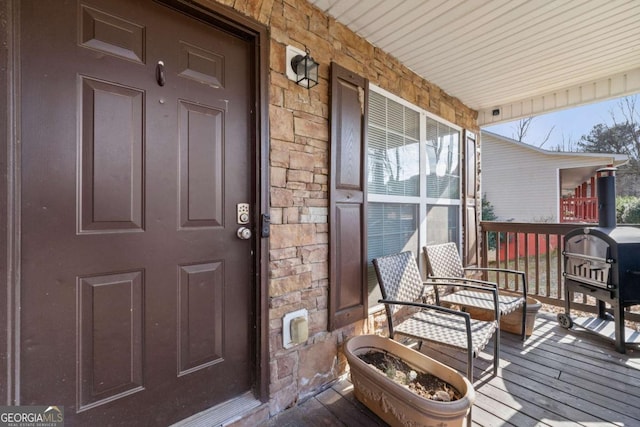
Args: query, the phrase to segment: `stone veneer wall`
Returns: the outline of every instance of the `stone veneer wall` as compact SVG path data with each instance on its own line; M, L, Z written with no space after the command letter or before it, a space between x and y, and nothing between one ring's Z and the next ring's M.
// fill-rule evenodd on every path
M477 113L429 82L414 74L397 60L360 37L304 0L197 0L204 5L216 1L231 7L267 26L270 32L270 85L269 89L271 218L269 298L270 386L270 413L275 414L312 394L344 372L346 363L339 349L345 339L355 334L383 329L384 316L371 316L368 322L360 322L334 332L327 332L329 263L328 184L330 123L329 118L330 62L334 61L346 68L367 78L374 84L457 125L478 132ZM288 80L285 73L285 51L287 45L308 50L319 64L320 84L309 91ZM309 310L309 339L307 343L288 350L282 347L282 317L287 313L302 308Z

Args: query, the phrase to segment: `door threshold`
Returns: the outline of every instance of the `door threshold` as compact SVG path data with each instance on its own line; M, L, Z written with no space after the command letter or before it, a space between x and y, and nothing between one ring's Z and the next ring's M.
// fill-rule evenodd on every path
M265 420L269 418L268 405L255 398L253 393L249 391L241 395L201 412L189 417L174 424L169 427L223 427L233 425L242 425L243 418L248 417L260 411L262 405L266 411L264 416Z

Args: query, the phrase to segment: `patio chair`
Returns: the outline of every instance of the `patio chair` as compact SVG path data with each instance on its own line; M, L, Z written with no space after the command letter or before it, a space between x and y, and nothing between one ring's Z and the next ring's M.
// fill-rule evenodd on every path
M496 320L490 321L471 320L470 314L464 312L426 303L424 301L426 285L422 280L414 255L409 251L375 258L373 262L383 298L379 302L385 304L390 338L395 339L395 335L402 335L419 341L419 350L425 341L457 349L466 350L468 358L467 367L467 377L473 384L473 358L478 356L494 335L493 376L497 375L499 360L499 335L498 331L499 317L497 297L497 290L493 289ZM393 319L403 307L412 307L403 314L399 320Z
M492 295L482 290L468 288L468 284L485 286L485 289L498 289L497 283L474 279L466 277L466 273L472 271L491 271L511 274L522 277L517 282L522 282L522 294L518 293L516 284L516 292L510 294L498 291L498 298L501 317L522 307L522 323L521 336L522 340L526 341L527 278L524 271L495 268L463 267L456 244L451 242L446 244L430 245L423 248L427 260L428 276L431 281L435 291L436 303L448 306L457 305L463 309L472 308L483 310L491 310ZM453 290L451 293L441 296L439 290L444 281L458 283L455 287L444 285Z

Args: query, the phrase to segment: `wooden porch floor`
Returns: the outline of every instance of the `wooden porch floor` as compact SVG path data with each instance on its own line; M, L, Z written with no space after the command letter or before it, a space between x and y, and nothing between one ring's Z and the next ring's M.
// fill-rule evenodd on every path
M491 377L491 356L489 352L475 359L475 379L476 399L472 412L474 426L568 426L572 425L595 426L640 426L640 348L628 348L625 355L616 352L612 343L583 330L566 330L557 325L554 314L540 312L534 333L524 345L516 335L502 332L500 371L497 377ZM354 399L351 383L346 378L317 395L269 420L264 427L349 426L382 426L387 425ZM423 352L465 373L465 354L453 351L438 351L423 348ZM490 343L486 350L493 351Z

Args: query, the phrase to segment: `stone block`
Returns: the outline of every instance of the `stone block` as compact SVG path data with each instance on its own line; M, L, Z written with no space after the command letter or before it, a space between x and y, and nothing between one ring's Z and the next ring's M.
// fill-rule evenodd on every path
M328 218L328 207L321 207L307 206L302 208L301 215L301 222L326 223ZM309 192L317 196L319 192Z
M286 224L296 224L300 223L300 219L299 208L294 206L295 207L289 207L283 210L283 223Z
M312 154L298 151L291 151L289 157L290 169L300 170L304 170L308 171L313 172L315 167L317 163L316 157Z
M312 335L319 332L326 331L327 326L328 322L328 310L319 308L315 311L311 312L309 318L309 323L310 335Z
M314 173L314 182L320 184L324 184L324 185L328 184L328 176L325 174Z
M297 258L297 248L293 247L286 247L288 248L277 249L273 249L269 251L270 260L274 261L275 260L280 260L293 258Z
M456 121L456 117L455 110L450 104L444 102L440 102L440 113L441 117L453 123Z
M289 65L284 63L286 63L286 45L272 41L270 44L270 52L271 70L282 75L286 75L286 71L285 67ZM273 99L269 101L273 103Z
M312 274L312 280L315 281L328 278L329 276L329 269L328 262L324 262L320 263L315 263L311 264L312 268L311 272Z
M280 167L270 167L270 185L273 187L279 187L283 188L286 187L287 177L287 169Z
M281 225L275 225L271 227L270 249L276 249L288 247L303 246L314 244L316 236L315 227L313 224L285 224Z
M311 287L311 272L302 274L269 280L269 297L275 297L280 296L292 292Z
M291 182L312 183L314 179L314 174L312 171L304 170L300 170L290 169L287 173L287 182Z
M272 389L269 402L270 414L274 415L294 405L298 399L298 390L297 385L294 381L288 382L283 381L282 383L287 385L274 393ZM272 385L271 388L275 387L277 383Z
M328 309L328 303L327 305L328 299L329 298L325 295L321 296L316 299L316 308L319 310L324 310Z
M334 340L329 339L300 349L299 356L298 380L300 387L300 395L303 396L313 393L318 387L331 381L337 376L337 345Z
M328 258L328 245L311 245L300 248L300 250L303 263L307 263L326 262Z
M270 151L270 162L271 166L287 168L289 167L290 157L290 152L287 150L280 150L276 148L272 144Z
M301 206L304 204L304 200L306 196L306 192L305 194L300 194L300 190L306 190L306 185L305 183L297 182L288 182L287 184L287 188L293 191L294 199L295 199L297 203L296 204L297 206Z
M273 206L270 210L271 222L272 225L282 224L282 209L280 208L273 208Z
M290 4L293 2L283 2L283 16L285 17L288 31L296 28L300 28L308 32L308 17L304 11L305 5L301 2L297 2L294 4ZM300 46L295 46L303 50L304 50L304 43Z
M302 297L301 292L297 291L298 292L292 292L278 297L270 298L270 308L278 308L286 306L299 305L302 301Z
M329 18L326 14L325 16L320 10L314 9L310 12L309 21L309 31L315 34L324 40L329 40Z
M281 379L288 376L292 376L297 368L298 362L298 356L297 352L293 352L288 354L277 359L276 363L277 367L277 378Z
M277 331L281 330L282 326L282 317L275 317L269 319L269 331Z
M294 117L294 126L296 135L311 137L315 139L328 140L329 134L329 127L328 122L320 123L299 117Z
M289 91L290 84L291 82L285 74L272 73L270 79L271 85L269 86L274 86L282 90L282 94L281 98L280 103L273 102L270 104L280 107L284 107L285 102L284 101L284 97L288 89Z
M269 108L270 137L286 141L294 141L294 125L293 114L290 110L272 105Z
M262 3L259 14L258 19L262 24L268 25L270 18L272 15L272 11L274 7L274 0L262 0ZM274 25L273 21L271 25Z
M270 192L271 194L271 206L276 207L286 207L293 206L294 202L293 192L287 189L272 187Z
M273 84L269 86L269 95L271 104L275 106L282 107L283 107L284 93L284 92L283 88L279 87Z

